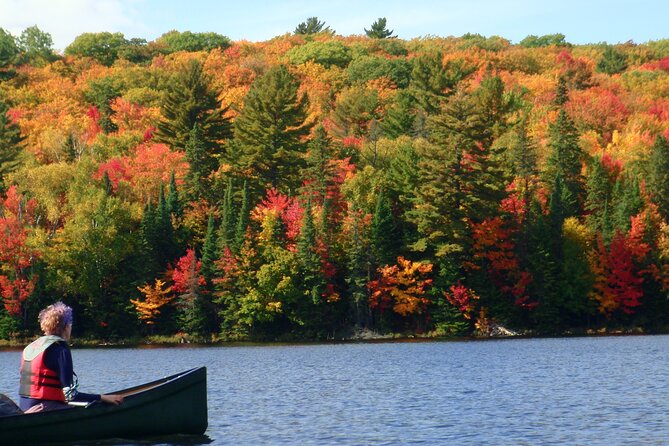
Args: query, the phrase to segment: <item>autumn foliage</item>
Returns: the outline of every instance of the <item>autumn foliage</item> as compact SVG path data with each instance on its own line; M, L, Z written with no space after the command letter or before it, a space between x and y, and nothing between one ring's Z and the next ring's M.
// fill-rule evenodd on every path
M162 280L156 279L153 286L146 284L138 289L143 295L144 299L131 299L130 302L135 306L139 319L143 321L148 325L154 325L163 308L174 300L174 295L172 295L172 287L164 288L165 284Z
M12 315L22 315L23 305L33 292L37 277L30 274L31 266L37 261L38 253L28 245L28 227L35 212L36 200L25 200L18 192L16 187L12 186L7 192L5 200L0 201L0 294L6 311Z
M395 265L379 268L380 278L370 282L368 286L371 292L370 301L370 308L377 308L381 311L389 309L402 316L424 313L429 302L425 295L432 283L432 279L429 276L432 271L432 265L412 261L399 256Z
M155 42L125 41L121 49L99 53L77 47L36 64L24 56L5 62L0 99L0 337L14 331L35 332L38 307L57 297L106 327L84 320L82 332L99 337L146 333L188 332L203 339L330 339L359 330L487 333L499 325L530 333L586 333L611 327L664 332L669 325L669 63L666 41L612 45L575 45L543 35L514 45L506 39L472 34L410 40L327 34L286 34L264 42L231 42L222 35L213 46L195 33L187 45L173 32Z

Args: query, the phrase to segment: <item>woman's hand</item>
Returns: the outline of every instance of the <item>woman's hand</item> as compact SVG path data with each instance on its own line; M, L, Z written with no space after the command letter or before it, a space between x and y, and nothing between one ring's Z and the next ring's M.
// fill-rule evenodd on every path
M117 395L111 394L109 395L101 395L101 401L110 404L118 405L122 403L124 399L122 395Z

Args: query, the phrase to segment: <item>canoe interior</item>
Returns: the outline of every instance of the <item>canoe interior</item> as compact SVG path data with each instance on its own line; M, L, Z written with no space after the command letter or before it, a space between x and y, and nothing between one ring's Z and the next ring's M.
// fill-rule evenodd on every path
M5 445L68 441L108 439L180 434L200 435L204 433L207 427L206 367L200 367L141 385L109 393L123 394L125 398L123 405L116 406L98 403L85 408L75 408L66 410L4 417L0 418L0 444Z

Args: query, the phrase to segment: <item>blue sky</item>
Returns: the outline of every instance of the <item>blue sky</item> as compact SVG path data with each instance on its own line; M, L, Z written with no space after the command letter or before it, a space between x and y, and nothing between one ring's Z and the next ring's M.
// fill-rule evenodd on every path
M294 30L296 25L311 16L316 16L341 35L361 34L379 17L386 17L389 27L401 38L407 39L429 35L458 36L468 32L489 36L498 35L516 42L530 34L540 35L558 33L566 34L566 41L577 44L603 42L616 43L631 40L638 43L669 37L669 0L402 0L344 0L340 1L298 0L189 0L0 0L0 27L18 36L24 28L35 25L52 36L55 48L62 51L80 33L106 31L123 33L126 38L138 37L153 40L168 30L200 32L214 31L236 40L262 41Z

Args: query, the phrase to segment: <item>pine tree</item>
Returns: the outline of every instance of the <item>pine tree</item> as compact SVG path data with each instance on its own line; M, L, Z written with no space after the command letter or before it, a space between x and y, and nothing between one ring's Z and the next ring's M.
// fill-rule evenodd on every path
M221 153L222 143L231 136L229 119L224 116L227 109L222 109L218 97L220 93L210 88L211 78L205 73L201 62L192 59L177 75L168 90L162 110L163 119L158 123L154 141L165 143L175 149L182 149L186 147L191 130L198 124L202 133L202 138L208 155L214 156Z
M407 215L413 207L417 197L416 192L419 186L419 164L421 160L413 145L413 140L406 139L400 146L395 156L391 161L388 169L386 172L388 197L394 204L398 218L399 231L401 235L402 246L409 246L416 242L418 237L415 225Z
M224 196L223 203L221 209L221 225L218 234L218 241L219 251L223 253L226 248L231 249L235 244L235 237L236 219L234 214L233 199L233 185L232 180L230 177Z
M409 90L419 106L426 114L431 115L439 111L446 99L455 92L458 85L465 77L473 72L474 68L469 66L462 60L450 61L444 65L442 52L436 52L421 55L414 59Z
M658 136L653 144L647 164L647 171L646 184L654 203L657 204L660 214L665 221L669 221L669 144L664 136Z
M361 222L362 216L360 211L354 208L349 210L353 223L348 235L349 239L346 251L346 280L351 301L352 311L356 327L363 327L369 325L369 318L368 295L367 284L370 278L370 266L365 234L361 230L362 226Z
M450 87L443 64L443 56L441 52L431 54L423 54L416 58L413 63L413 67L411 75L410 90L418 105L426 114L435 114L440 108L441 104L450 92L446 89Z
M246 232L249 222L249 214L251 207L249 200L249 192L247 183L245 180L242 194L242 198L235 231L234 242L235 251L238 253L244 243Z
M476 197L468 188L469 175L465 172L464 165L468 152L475 148L470 122L475 122L475 113L473 103L465 96L460 94L453 97L442 114L431 119L429 126L432 144L429 148L424 148L420 154L416 195L413 208L408 214L409 219L415 224L420 237L412 249L425 252L430 257L454 256L459 258L465 255L467 235L466 224L468 212L466 202Z
M402 135L410 135L414 132L416 121L416 105L413 96L405 90L400 90L393 106L389 108L384 118L381 122L381 127L385 136L391 139L395 139Z
M530 215L530 205L535 186L534 181L539 173L538 169L537 160L536 146L527 133L527 115L520 120L515 136L515 139L508 152L509 160L511 164L513 173L518 179L520 183L519 185L522 189L523 205L524 206L523 213L526 217Z
M156 226L156 211L149 198L145 206L140 226L141 230L142 238L141 244L142 248L142 256L144 259L144 271L147 276L152 276L160 267L160 261L158 261L157 248L159 237Z
M386 26L387 22L385 17L383 18L379 18L371 25L370 30L364 29L366 35L371 38L378 39L382 39L396 37L393 34L393 30L389 30Z
M254 191L260 192L270 186L284 192L297 189L301 182L299 174L304 162L305 145L302 140L309 132L309 126L305 122L307 115L307 96L298 94L299 84L284 65L272 69L254 81L245 99L244 107L234 124L234 133L237 144L235 148L240 152L231 154L232 160L251 180Z
M612 46L607 46L598 62L596 66L597 71L611 75L619 73L623 71L627 68L627 56Z
M177 256L177 248L174 236L174 230L169 210L168 210L163 188L161 187L158 206L155 216L155 229L157 236L154 244L159 263L165 265Z
M332 180L334 174L330 162L333 157L331 146L331 141L322 125L318 125L314 131L314 136L308 145L308 149L306 159L306 165L301 176L304 180L303 192L315 197L318 203L323 203L327 195L328 187Z
M556 256L556 249L562 246L562 237L553 241L552 236L557 233L556 224L563 214L560 210L561 180L556 180L557 190L551 197L551 207L554 214L545 215L537 201L532 202L532 216L530 227L530 236L528 254L528 266L533 279L529 286L529 295L538 298L538 306L532 311L531 316L539 331L544 332L554 332L559 324L559 313L561 294L561 284L560 265Z
M380 191L377 200L371 226L371 237L372 249L377 265L381 266L394 264L398 256L402 240L401 235L389 202L383 191Z
M479 86L474 92L472 96L477 117L478 123L472 127L476 132L476 140L482 144L485 148L491 147L495 139L499 137L509 129L513 125L509 118L510 115L517 110L519 104L516 96L505 91L505 86L502 80L499 76L488 73L484 77Z
M559 110L557 120L549 127L549 147L551 151L547 163L544 173L544 180L554 189L554 181L556 177L560 176L563 182L563 186L573 198L573 207L566 208L566 217L578 215L584 196L584 180L581 173L583 160L585 156L579 145L579 134L573 122L563 108Z
M213 214L209 214L207 229L202 249L201 268L201 273L205 280L206 285L209 290L213 290L213 284L212 279L214 278L215 270L214 262L218 259L218 252L215 233L215 222Z
M558 80L556 91L556 96L554 102L555 106L562 107L569 100L568 95L568 91L566 78L564 76L560 76Z
M561 245L562 247L562 227L566 218L570 216L568 213L572 206L571 197L568 190L563 185L563 180L559 174L554 181L554 187L550 197L548 219L547 237L553 259L555 259L556 263L560 264L562 260Z
M316 249L316 230L313 219L311 200L309 199L305 208L300 234L297 241L297 249L298 261L301 278L301 286L304 290L306 296L308 296L313 304L317 305L321 304L323 299L322 295L326 284L321 269L321 259Z
M636 216L642 209L644 204L640 188L639 180L635 176L629 175L623 178L619 178L614 185L612 200L613 204L611 213L612 227L612 232L619 231L624 234L631 228L631 217Z
M507 116L513 108L511 103L504 97L503 84L494 80L483 84L471 94L460 91L452 96L439 115L431 116L429 123L431 146L421 148L416 195L413 207L406 216L416 225L418 239L410 248L423 253L423 258L436 266L437 286L450 287L463 277L465 263L471 256L472 243L470 225L498 215L499 205L506 196L506 186L509 180L502 168L501 157L493 148L492 144L495 139L507 126Z
M209 178L213 171L217 168L218 162L214 157L207 149L199 123L195 123L194 127L190 131L188 140L185 146L185 150L186 158L189 163L190 167L187 178L192 198L195 200L201 197L207 198L211 198L211 182Z
M610 177L606 169L602 164L600 157L595 157L590 164L586 181L586 198L584 207L587 212L586 221L590 229L593 234L607 232L611 229L608 221L609 213L608 211L611 204L612 186Z
M182 206L176 182L175 174L176 173L172 172L169 185L167 200L167 208L169 213L175 216L178 221L183 215L183 206Z
M7 115L10 105L0 93L0 193L5 189L4 177L17 168L19 161L19 156L21 152L23 139L20 134L20 130L17 124L11 122Z
M332 206L332 199L326 196L323 202L319 221L317 222L318 232L321 236L322 241L327 254L325 258L329 258L330 253L334 246L334 240L336 236L334 228L334 223L332 220L332 215L333 211Z
M305 22L301 22L295 29L294 32L295 35L307 35L316 34L321 32L325 32L333 34L335 33L329 27L325 27L325 22L318 21L318 17L309 17Z

